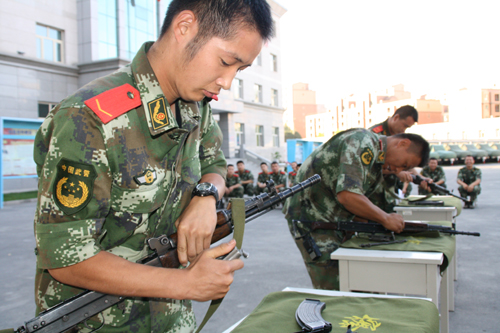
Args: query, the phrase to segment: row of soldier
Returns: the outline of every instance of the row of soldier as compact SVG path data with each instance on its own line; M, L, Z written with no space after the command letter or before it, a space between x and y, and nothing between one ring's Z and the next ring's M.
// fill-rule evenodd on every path
M245 168L244 161L240 160L236 163L237 167L236 171L233 164L228 164L227 169L226 184L226 188L224 197L229 198L243 198L244 195L250 196L258 195L262 193L268 192L267 182L272 179L278 192L288 187L290 187L296 184L296 176L301 164L294 161L291 164L292 171L288 173L288 185L287 182L287 176L285 172L281 170L278 162L271 162L271 171L269 171L267 162L261 162L260 167L262 171L258 175L256 184L254 184L255 178L251 171Z

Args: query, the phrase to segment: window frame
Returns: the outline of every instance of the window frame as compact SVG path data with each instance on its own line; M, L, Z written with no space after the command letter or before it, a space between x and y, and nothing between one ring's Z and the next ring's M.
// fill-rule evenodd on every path
M264 126L262 125L255 125L256 142L256 146L259 147L264 147Z
M53 27L48 25L42 24L37 22L35 27L36 43L36 56L37 58L45 61L49 61L57 63L64 63L64 30ZM45 58L44 43L45 39L53 43L52 49L52 54L53 56L51 60ZM51 30L54 30L60 34L60 39L55 39L50 37ZM38 27L42 27L46 29L47 34L44 36L38 34ZM58 55L57 50L57 45L60 45L60 55L59 53L60 61L56 60Z

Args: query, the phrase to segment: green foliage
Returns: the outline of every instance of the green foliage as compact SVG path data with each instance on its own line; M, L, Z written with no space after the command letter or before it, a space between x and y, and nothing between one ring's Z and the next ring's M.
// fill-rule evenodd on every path
M300 133L296 132L298 131L293 132L286 124L284 128L285 132L285 141L289 139L300 139L302 138L300 134Z

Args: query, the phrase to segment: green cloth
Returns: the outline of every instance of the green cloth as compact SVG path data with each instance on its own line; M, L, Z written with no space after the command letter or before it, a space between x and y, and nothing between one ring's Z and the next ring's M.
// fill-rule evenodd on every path
M246 318L234 329L232 333L277 332L290 333L300 331L300 327L296 322L295 313L301 302L308 298L317 299L327 304L321 316L333 326L332 332L346 332L348 323L352 325L351 329L355 332L374 332L387 333L391 332L398 333L405 332L420 333L439 332L439 314L437 308L432 302L420 299L388 298L365 298L338 296L324 296L294 292L275 292L266 296L252 313Z
M450 207L454 207L457 209L457 213L456 217L460 215L462 210L462 202L460 199L450 196L433 196L424 200L429 201L442 201L444 202L444 206ZM403 200L397 205L400 206L422 207L426 206L412 204L410 201L414 200L425 197L421 195L413 195L409 197L408 196L407 200Z
M368 235L365 233L354 237L342 244L341 247L348 248L353 248L371 250L411 251L422 252L438 252L443 253L445 257L440 268L442 274L452 259L455 253L456 246L455 241L455 237L447 234L441 234L438 232L425 232L411 235L410 234L395 235L396 240L408 239L406 243L400 243L374 246L369 248L363 248L359 245L370 243L377 243L368 239ZM438 222L427 222L431 224L447 226L451 226L451 223L447 221L440 221Z

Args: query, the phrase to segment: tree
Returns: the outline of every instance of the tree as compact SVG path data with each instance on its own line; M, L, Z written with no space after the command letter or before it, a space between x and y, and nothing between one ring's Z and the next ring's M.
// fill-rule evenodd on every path
M284 126L285 136L285 141L289 139L300 139L302 138L300 134L296 130L295 133L286 125Z

